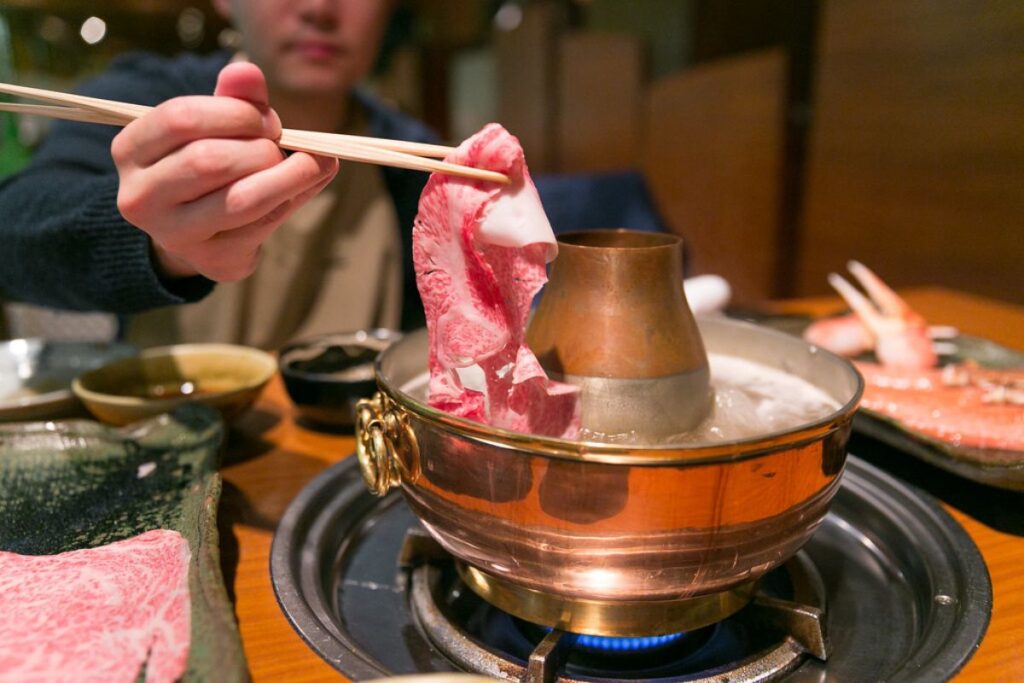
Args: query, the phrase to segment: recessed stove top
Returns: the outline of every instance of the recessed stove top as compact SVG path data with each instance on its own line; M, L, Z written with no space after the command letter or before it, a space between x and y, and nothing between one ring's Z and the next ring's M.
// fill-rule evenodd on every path
M688 633L633 638L604 639L565 634L518 620L485 602L462 584L454 561L433 544L397 493L378 499L366 492L354 457L320 474L293 502L277 530L271 557L272 579L283 611L311 648L342 673L354 679L427 672L473 671L511 680L861 681L876 680L936 681L951 677L968 659L982 638L991 613L991 586L983 560L970 538L933 500L852 456L826 521L798 555L765 577L753 602L726 621Z

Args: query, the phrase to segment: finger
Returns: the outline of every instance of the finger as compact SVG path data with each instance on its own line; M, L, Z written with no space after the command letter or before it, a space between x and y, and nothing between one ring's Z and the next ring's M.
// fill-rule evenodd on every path
M283 222L307 201L321 191L333 180L333 176L329 176L299 195L276 208L256 222L236 229L222 231L203 243L195 263L190 265L197 271L212 280L224 282L241 280L251 275L257 265L262 244L274 230L278 229Z
M279 206L336 173L338 165L335 159L296 152L275 166L245 177L226 187L183 206L181 217L183 225L205 226L210 231L207 238L224 229L233 229L258 221ZM212 223L210 217L218 217Z
M230 139L200 139L187 144L145 169L139 171L125 182L121 200L129 210L136 203L132 200L138 195L138 203L153 209L155 205L164 208L188 203L227 186L243 177L264 170L282 162L284 158L276 144L264 138L246 140Z
M269 98L266 82L261 70L255 64L244 62L235 62L224 67L219 74L214 92L215 96L225 96L246 100L256 105L268 106Z
M247 138L264 137L276 139L275 124L267 114L252 104L236 98L200 96L186 96L171 99L159 105L151 112L129 124L114 140L111 151L119 168L130 165L146 167L188 143L203 138Z
M267 137L275 140L279 138L281 131L281 124L277 113L269 107L269 95L266 81L262 72L254 63L238 62L226 65L220 72L214 94L220 96L237 98L250 102L263 112L268 130Z
M216 234L211 240L217 242L233 244L237 248L243 249L247 247L251 250L263 242L275 230L296 211L333 181L333 174L324 178L313 186L275 208L256 222L233 230L223 231Z

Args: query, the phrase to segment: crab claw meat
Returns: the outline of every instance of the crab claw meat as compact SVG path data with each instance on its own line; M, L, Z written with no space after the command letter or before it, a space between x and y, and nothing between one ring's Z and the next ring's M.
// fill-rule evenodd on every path
M898 318L907 323L914 322L925 325L924 319L906 303L903 299L872 271L860 262L852 259L847 265L848 269L865 290L884 316L891 318Z
M868 293L870 300L840 275L832 272L827 279L851 308L873 337L875 354L883 365L911 369L933 368L937 363L937 357L925 320L875 274L862 264L852 260L848 265L851 272Z

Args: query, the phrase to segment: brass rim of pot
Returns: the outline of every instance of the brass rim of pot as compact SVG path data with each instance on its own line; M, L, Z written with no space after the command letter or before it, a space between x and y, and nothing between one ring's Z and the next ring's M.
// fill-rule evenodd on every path
M753 437L707 445L672 444L624 445L592 441L578 441L516 432L451 415L421 402L402 391L393 388L384 381L381 353L375 363L375 374L379 389L399 406L423 420L462 438L491 447L527 451L531 454L572 461L635 465L666 465L676 463L691 465L745 460L780 450L800 447L821 440L851 419L860 402L864 389L863 377L850 365L856 384L852 397L839 408L826 416L795 429L783 430ZM835 355L836 362L848 363Z

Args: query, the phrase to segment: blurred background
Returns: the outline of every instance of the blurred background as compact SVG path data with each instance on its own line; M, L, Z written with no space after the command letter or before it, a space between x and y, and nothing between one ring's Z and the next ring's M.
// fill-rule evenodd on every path
M896 286L941 285L1024 304L1024 2L1017 0L546 0L411 0L400 3L370 88L456 142L490 121L499 121L521 139L532 173L581 173L627 168L642 170L665 221L688 241L690 274L718 273L732 281L739 305L828 292L825 275L859 258ZM62 90L103 68L122 51L144 49L169 54L231 48L237 37L205 0L0 0L0 80ZM49 122L0 113L0 176L26 163Z

